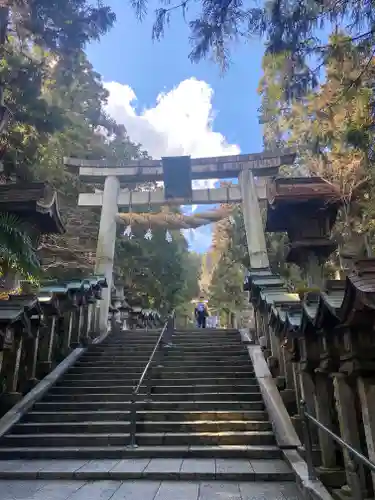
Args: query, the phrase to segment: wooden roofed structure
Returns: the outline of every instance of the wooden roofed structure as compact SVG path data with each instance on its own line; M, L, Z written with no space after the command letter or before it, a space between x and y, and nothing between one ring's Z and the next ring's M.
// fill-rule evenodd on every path
M37 182L24 184L20 183L0 185L0 212L5 212L13 214L17 216L38 230L40 234L59 233L63 233L65 229L59 211L57 196L56 192L44 183Z
M289 246L286 257L287 262L291 262L301 266L307 259L307 254L313 255L319 260L325 260L336 248L336 242L331 239L330 234L333 225L336 219L338 210L341 204L340 194L336 186L319 177L311 177L295 178L276 178L267 184L267 212L266 231L273 232L287 232L289 239ZM305 224L307 219L309 223Z

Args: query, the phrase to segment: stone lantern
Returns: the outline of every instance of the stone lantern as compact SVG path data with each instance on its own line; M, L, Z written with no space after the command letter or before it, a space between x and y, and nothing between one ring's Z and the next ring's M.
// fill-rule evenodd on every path
M50 372L56 359L55 354L56 348L58 345L59 325L59 320L62 315L62 311L60 308L60 300L57 294L42 292L37 296L43 312L43 326L41 330L40 341L40 353L38 363L38 368L40 379Z
M36 355L38 347L38 332L41 319L41 311L35 297L25 296L17 296L16 298L5 301L0 301L0 374L2 385L1 408L3 412L7 410L22 398L23 393L27 391L28 381L36 378L35 376L36 364Z
M287 262L294 263L303 269L306 275L309 286L316 285L320 286L322 281L322 265L337 246L330 236L331 229L335 221L341 200L338 190L330 183L319 177L305 177L301 178L276 178L267 185L267 195L268 203L266 231L273 232L287 232L289 239L289 244L286 257Z
M35 295L9 295L9 302L14 306L19 306L24 308L25 316L27 320L27 327L24 333L23 346L19 378L19 391L24 394L34 387L39 381L37 378L37 366L40 335L40 329L43 319L43 312L40 303Z

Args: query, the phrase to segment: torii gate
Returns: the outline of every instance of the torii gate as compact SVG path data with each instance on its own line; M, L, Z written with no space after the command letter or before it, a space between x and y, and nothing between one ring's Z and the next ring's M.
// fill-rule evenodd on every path
M170 157L159 160L137 160L121 164L115 164L105 160L96 161L65 158L64 163L69 167L79 168L79 177L88 182L105 185L102 193L82 193L79 197L79 205L89 207L102 207L96 255L96 273L106 275L108 287L104 292L100 307L100 332L106 331L111 292L117 222L119 207L130 207L139 206L235 203L241 202L243 211L251 269L267 269L269 264L259 202L266 198L266 182L268 177L276 175L281 165L288 165L293 163L295 156L291 151L275 151L254 154L223 156L210 158ZM238 186L191 190L191 179L229 179L237 177L239 181ZM187 168L181 170L181 179L177 179L181 192L190 193L171 197L167 191L166 174L175 173L181 160ZM132 191L121 186L158 180L164 181L165 189L157 189L153 191Z

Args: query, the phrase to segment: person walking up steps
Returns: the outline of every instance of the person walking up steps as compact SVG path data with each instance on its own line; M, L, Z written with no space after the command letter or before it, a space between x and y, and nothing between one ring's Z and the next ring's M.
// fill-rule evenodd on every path
M206 319L208 315L208 312L207 307L205 303L201 297L201 300L197 305L195 309L195 318L196 316L197 324L198 328L206 328Z

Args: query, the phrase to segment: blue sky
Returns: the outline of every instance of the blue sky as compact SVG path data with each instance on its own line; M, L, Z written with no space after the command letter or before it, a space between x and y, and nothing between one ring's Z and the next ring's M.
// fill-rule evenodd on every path
M132 140L142 143L154 157L171 154L190 154L194 157L224 154L258 152L262 150L262 138L257 109L261 103L256 91L261 75L262 43L258 40L243 42L232 47L232 65L223 77L218 67L212 61L203 61L197 65L190 63L188 56L190 49L188 38L189 30L180 14L176 13L164 39L160 42L152 42L151 35L153 5L147 18L141 25L135 18L134 13L126 0L107 0L117 15L117 22L113 30L98 43L90 45L88 52L89 57L97 71L101 73L110 93L108 111L120 122L124 123ZM210 241L210 230L197 231L191 243L193 250L205 251ZM163 97L157 99L162 92Z

